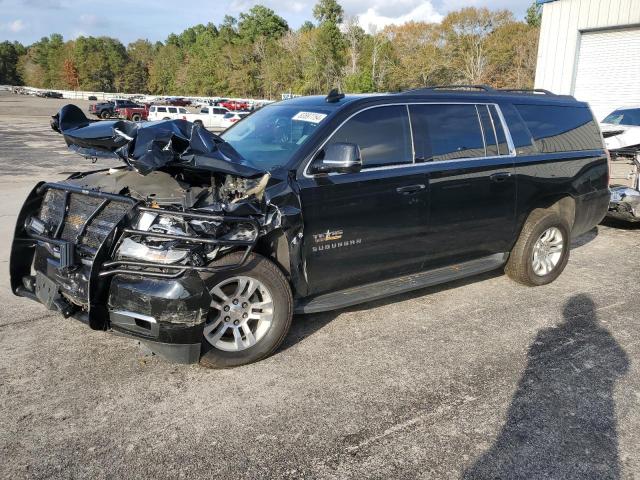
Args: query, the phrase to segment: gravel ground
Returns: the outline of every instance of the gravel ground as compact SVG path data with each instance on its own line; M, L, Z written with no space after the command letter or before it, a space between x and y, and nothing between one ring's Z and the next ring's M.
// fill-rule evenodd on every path
M611 478L640 478L640 384L639 279L640 229L618 225L600 226L574 242L568 267L555 284L537 288L519 286L497 272L335 312L297 317L285 344L273 357L254 365L221 372L170 364L158 357L144 357L133 340L90 330L78 322L52 314L34 302L12 296L8 288L7 260L15 216L24 198L37 179L55 180L87 163L66 152L61 138L48 130L48 118L62 101L0 95L0 261L4 264L0 282L0 475L4 478L348 478Z

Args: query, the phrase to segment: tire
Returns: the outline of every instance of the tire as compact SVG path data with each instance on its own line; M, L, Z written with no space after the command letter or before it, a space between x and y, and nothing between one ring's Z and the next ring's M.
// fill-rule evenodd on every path
M193 122L194 124L199 126L199 127L203 128L203 122L201 120L197 120Z
M131 118L131 120L135 122L139 122L141 119L141 115L139 114L133 114Z
M102 110L104 111L100 112L100 118L104 119L108 119L110 116L109 112L106 110Z
M168 117L164 117L163 120L169 120L172 118Z
M538 286L551 283L562 273L568 261L570 254L570 228L568 222L555 212L536 208L529 216L511 253L504 272L512 279L527 286ZM551 268L548 267L550 263L546 263L547 268L543 268L536 272L536 265L545 265L545 261L536 263L536 258L540 258L536 245L544 234L550 235L548 232L554 232L554 236L543 239L543 250L545 247L552 257L556 252L561 254ZM558 242L553 240L559 236L553 229L561 234L562 240L562 246L549 247L549 245ZM545 258L544 252L541 258ZM551 243L547 240L551 238Z
M210 309L203 337L203 355L200 361L201 365L208 368L231 368L259 361L271 355L280 345L289 331L293 314L293 300L289 283L280 269L271 261L259 255L251 253L242 267L229 271L212 274L204 277L205 284L210 291L216 286L223 285L217 292L223 289L227 289L227 302L216 292L212 292L212 297L217 306ZM243 311L255 312L252 306L268 302L270 296L272 308L260 310L270 317L270 321L259 325L263 320L252 320L254 313L250 314L247 324L234 327L234 322L242 322L241 317ZM254 296L244 297L242 293L237 295L237 288L233 283L236 278L247 279L258 282L267 290L256 289ZM227 255L211 265L220 266L236 264L242 257L242 253L238 252ZM240 340L235 335L243 335L249 327L252 331L251 339L256 341L248 347L243 345L243 349L232 351L227 348L237 348L238 343L250 342L248 335ZM224 331L223 337L218 337L216 348L211 342L220 334L220 328ZM248 298L249 310L242 310L245 304L242 298ZM241 300L234 305L233 301L236 296ZM229 289L236 290L236 294L229 293ZM248 292L254 283L249 283ZM268 293L266 298L261 292ZM233 282L226 286L224 282ZM223 309L231 307L231 311ZM268 325L265 331L264 324Z

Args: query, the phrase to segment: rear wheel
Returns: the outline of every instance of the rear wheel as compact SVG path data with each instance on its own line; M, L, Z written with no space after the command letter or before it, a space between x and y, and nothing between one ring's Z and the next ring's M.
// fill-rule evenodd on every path
M211 368L229 368L255 362L272 354L284 339L290 327L293 311L293 303L291 291L286 278L277 266L265 258L252 253L243 266L234 270L210 275L204 279L213 300L203 332L206 352L201 359L201 365ZM235 253L224 257L212 266L222 266L236 263L241 259L242 253Z
M108 111L105 110L100 113L100 118L104 119L108 119L109 117L110 116Z
M203 122L200 120L195 120L193 123L196 125L200 126L198 127L203 127Z
M141 115L139 114L133 114L131 118L133 122L139 122L141 119Z
M570 228L567 221L554 212L543 210L535 210L528 218L512 251L506 266L505 271L509 277L523 284L530 286L536 286L551 283L562 273L569 259L570 247Z

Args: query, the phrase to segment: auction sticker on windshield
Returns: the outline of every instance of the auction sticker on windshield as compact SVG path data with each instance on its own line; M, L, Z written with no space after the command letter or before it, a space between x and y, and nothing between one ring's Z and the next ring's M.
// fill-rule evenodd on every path
M292 120L303 121L313 123L320 123L328 114L313 112L308 112L300 111L296 115L292 117Z

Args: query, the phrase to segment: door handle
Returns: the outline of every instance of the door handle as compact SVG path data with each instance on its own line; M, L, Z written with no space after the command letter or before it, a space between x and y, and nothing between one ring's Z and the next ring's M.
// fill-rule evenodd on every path
M489 177L491 181L498 183L504 182L512 176L512 172L499 172L493 174Z
M401 194L408 195L416 193L425 189L427 187L423 184L415 184L417 185L413 185L401 187L396 188L396 191Z

